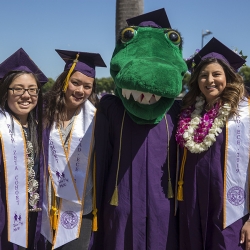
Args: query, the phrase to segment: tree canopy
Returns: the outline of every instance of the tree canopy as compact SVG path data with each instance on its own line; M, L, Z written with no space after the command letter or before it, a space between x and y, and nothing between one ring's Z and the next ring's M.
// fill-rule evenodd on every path
M249 89L250 87L250 67L248 66L244 66L239 70L239 74L243 77L245 84Z
M55 81L51 78L48 78L49 81L44 85L43 85L42 89L43 93L44 93L50 90L53 85Z
M108 93L112 93L110 92L114 91L115 85L114 86L114 81L112 77L108 77L106 78L102 78L96 79L96 93L106 92Z

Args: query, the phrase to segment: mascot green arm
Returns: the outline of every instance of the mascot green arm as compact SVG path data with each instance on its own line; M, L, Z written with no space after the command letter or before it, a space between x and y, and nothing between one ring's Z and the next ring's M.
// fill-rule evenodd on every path
M171 107L175 99L181 91L182 87L182 80L187 68L186 64L182 56L182 39L180 35L176 30L156 27L151 27L129 26L122 30L111 60L110 67L110 71L116 85L115 93L122 101L127 112L134 121L139 124L155 124L159 123L165 114Z

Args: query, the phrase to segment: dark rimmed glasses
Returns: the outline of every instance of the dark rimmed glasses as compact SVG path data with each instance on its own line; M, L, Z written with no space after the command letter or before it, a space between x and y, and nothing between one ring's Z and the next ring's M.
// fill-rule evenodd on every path
M26 90L30 96L38 96L40 89L36 88L27 88L29 89L21 88L9 88L7 89L12 90L14 95L19 96L23 95L25 92Z

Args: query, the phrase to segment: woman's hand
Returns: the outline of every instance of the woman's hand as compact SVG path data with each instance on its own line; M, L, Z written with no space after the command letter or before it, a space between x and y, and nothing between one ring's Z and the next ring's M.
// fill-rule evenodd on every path
M240 244L243 244L245 241L245 248L246 250L250 250L250 217L245 223L241 230L241 235Z

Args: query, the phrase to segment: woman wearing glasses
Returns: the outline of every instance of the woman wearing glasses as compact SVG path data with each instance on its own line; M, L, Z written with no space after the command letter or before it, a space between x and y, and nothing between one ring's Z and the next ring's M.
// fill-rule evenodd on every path
M34 249L44 249L44 244L40 237L42 197L43 161L42 152L42 124L41 120L42 116L42 94L40 90L41 84L47 82L47 78L38 68L22 48L21 48L4 61L0 66L0 156L0 250L7 250Z

